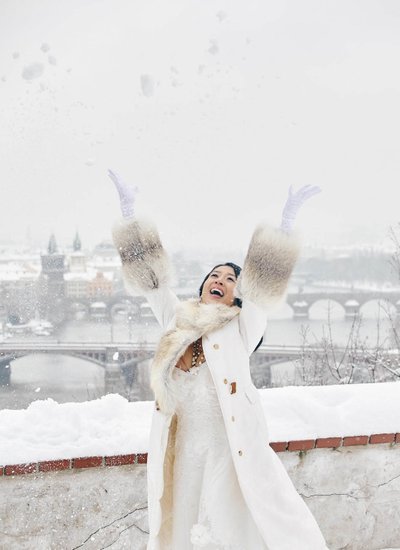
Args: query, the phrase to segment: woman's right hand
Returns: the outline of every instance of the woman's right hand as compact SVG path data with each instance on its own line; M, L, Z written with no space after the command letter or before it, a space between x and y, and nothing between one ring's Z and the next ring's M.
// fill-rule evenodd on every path
M120 203L122 214L125 219L132 219L134 216L134 206L136 195L138 191L138 187L127 183L123 180L119 174L109 169L108 171L108 175L115 185L119 194L120 199Z

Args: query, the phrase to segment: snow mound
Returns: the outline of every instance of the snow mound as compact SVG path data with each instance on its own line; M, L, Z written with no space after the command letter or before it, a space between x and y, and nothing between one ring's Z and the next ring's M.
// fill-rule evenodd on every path
M101 456L147 452L148 448L151 420L154 402L130 402L115 393L89 402L59 404L51 399L34 401L26 410L0 410L0 465L89 456ZM313 387L289 387L258 390L269 429L270 441L285 441L326 437L339 437L365 435L381 433L400 433L400 382L376 384L362 384Z
M34 401L26 410L0 410L0 464L7 464L87 456L127 454L147 451L151 417L154 402L145 402L131 403L119 395L111 394L96 400L87 402L59 404L51 399Z

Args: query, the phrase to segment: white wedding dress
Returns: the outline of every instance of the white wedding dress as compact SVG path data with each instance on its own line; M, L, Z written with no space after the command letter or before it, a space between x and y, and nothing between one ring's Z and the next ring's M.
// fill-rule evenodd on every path
M177 423L173 477L172 536L171 550L268 550L249 512L239 486L231 455L220 406L210 371L206 363L192 368L187 372L175 367L173 375L178 393Z

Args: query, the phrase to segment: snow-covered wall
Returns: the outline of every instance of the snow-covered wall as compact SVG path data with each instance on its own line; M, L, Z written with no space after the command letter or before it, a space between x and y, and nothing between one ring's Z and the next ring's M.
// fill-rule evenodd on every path
M147 537L146 464L116 465L119 459L107 459L110 466L88 467L96 461L77 461L72 469L32 473L28 475L3 475L0 479L0 548L10 550L54 549L87 550L114 549L145 550ZM297 488L314 514L325 536L330 550L377 550L400 547L400 444L369 444L334 448L317 448L307 451L278 453Z
M16 411L0 410L0 550L61 549L145 549L147 533L146 455L153 402L130 403L118 395L109 395L93 402L60 404L51 400L37 401L25 410ZM400 547L400 383L272 389L260 391L272 441L271 446L277 451L297 489L313 512L325 535L330 549L375 550Z
M71 458L83 456L101 456L147 452L149 433L154 402L129 402L117 394L111 394L90 402L58 404L51 399L34 401L26 410L0 410L0 467L9 464ZM400 382L387 383L305 387L289 387L259 390L270 432L270 441L278 442L322 438L368 435L383 433L400 433Z

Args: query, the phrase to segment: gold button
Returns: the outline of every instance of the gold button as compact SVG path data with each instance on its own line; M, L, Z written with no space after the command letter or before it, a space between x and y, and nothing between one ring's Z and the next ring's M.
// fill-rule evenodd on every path
M216 342L213 346L214 349L217 350L219 349L219 346Z
M233 416L232 415L231 420L234 422L235 421L235 417Z
M239 456L243 456L241 455L243 454L241 450L238 451Z
M224 382L225 385L226 383L227 385L228 381L225 377Z

